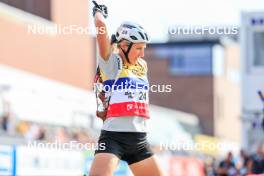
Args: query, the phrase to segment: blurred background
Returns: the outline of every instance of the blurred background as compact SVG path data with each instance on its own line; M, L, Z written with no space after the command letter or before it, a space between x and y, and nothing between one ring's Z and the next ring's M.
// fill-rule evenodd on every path
M113 33L122 21L136 21L148 30L152 39L145 52L145 58L148 63L150 85L158 85L159 92L150 92L150 109L151 119L149 123L149 141L160 160L163 169L169 176L218 175L246 175L246 173L264 173L264 154L263 150L264 134L264 101L259 97L258 91L264 91L264 2L255 0L248 1L236 0L215 1L203 0L171 1L165 0L161 2L117 0L113 1L97 1L108 6L109 14L107 21L109 33ZM0 175L83 175L88 172L93 158L93 150L64 150L49 148L29 147L28 143L69 143L73 141L83 144L96 144L102 123L95 115L96 105L93 89L93 79L97 62L97 53L91 1L81 0L70 1L60 0L0 0ZM131 175L127 163L121 162L115 175ZM199 148L175 148L182 144L189 146L202 145L207 147ZM166 91L166 85L171 85L172 92ZM86 33L80 29L87 29Z

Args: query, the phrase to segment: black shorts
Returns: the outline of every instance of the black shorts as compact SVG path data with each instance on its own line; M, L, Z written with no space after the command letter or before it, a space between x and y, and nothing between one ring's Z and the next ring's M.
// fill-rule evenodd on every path
M102 130L99 139L98 144L99 148L95 151L95 155L98 153L111 153L115 155L120 159L126 161L129 165L143 160L152 156L153 154L147 141L146 133L136 132L115 132ZM106 147L101 147L104 146Z

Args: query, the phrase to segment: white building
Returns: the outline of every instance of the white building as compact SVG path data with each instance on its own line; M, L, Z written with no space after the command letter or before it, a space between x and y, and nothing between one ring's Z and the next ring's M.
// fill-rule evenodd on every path
M242 77L242 105L241 109L242 113L242 145L244 148L251 149L260 143L264 141L264 130L261 126L263 115L261 110L263 108L260 98L257 93L259 90L264 91L264 12L243 12L242 15L241 39L241 43Z

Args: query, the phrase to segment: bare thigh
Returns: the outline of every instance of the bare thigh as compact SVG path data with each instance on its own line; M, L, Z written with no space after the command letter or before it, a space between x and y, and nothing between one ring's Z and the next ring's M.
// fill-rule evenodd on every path
M129 166L132 171L134 175L135 176L143 176L147 175L156 176L164 176L164 174L161 169L158 163L156 156L152 156L139 162L129 165Z
M113 154L109 153L100 153L96 154L91 167L90 171L89 176L112 176L114 172L117 167L119 162L119 158Z

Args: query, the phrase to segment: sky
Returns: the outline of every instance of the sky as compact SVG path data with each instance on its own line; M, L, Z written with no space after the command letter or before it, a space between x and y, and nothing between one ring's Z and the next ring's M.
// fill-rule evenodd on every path
M124 21L134 21L142 25L149 33L153 42L161 42L167 40L167 31L169 26L179 25L192 26L197 25L199 26L204 25L208 26L213 25L240 25L240 17L241 11L264 11L264 0L198 0L164 0L160 1L146 0L135 0L131 1L127 0L115 0L111 1L107 0L97 0L98 3L105 4L108 8L109 16L107 19L108 29L110 33L114 33L119 25Z

